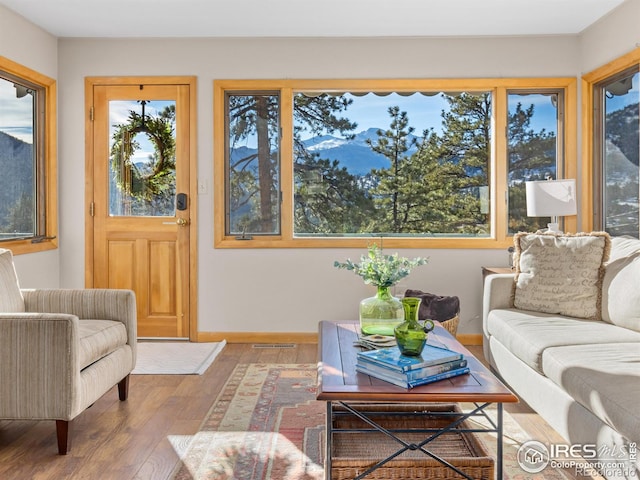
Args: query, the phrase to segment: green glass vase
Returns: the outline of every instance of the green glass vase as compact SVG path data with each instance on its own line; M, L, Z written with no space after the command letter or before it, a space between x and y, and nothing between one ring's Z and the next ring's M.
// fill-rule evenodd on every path
M359 310L360 326L362 334L367 335L379 335L394 336L394 328L404 320L404 312L402 304L399 299L393 296L390 291L390 287L382 287L378 286L376 296L365 299L360 302Z
M418 320L418 312L421 299L410 297L404 297L402 301L404 316L404 322L397 326L394 330L394 334L399 348L402 355L413 356L417 356L421 354L427 339L428 332L434 328L434 323L430 320L426 320L422 326Z

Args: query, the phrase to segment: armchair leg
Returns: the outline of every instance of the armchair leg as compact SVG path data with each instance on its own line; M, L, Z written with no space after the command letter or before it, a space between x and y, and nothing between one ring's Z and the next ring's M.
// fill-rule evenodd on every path
M71 445L71 421L56 420L56 431L57 435L58 451L59 455L66 455L70 449Z
M127 400L128 396L129 380L130 375L128 375L122 379L118 384L118 388L119 396L120 401L124 401Z

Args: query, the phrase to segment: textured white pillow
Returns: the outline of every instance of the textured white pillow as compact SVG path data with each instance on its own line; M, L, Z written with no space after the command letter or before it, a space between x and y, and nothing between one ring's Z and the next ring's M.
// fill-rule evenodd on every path
M18 284L18 280L13 262L12 251L0 248L0 312L12 313L25 311L24 300Z
M602 303L602 319L616 325L634 330L640 331L640 240L617 237L612 239L612 248L611 259L605 268L602 290L603 294Z
M546 313L558 314L580 318L599 320L601 316L601 288L605 262L608 258L610 247L610 236L602 231L589 234L563 235L540 233L533 234L519 233L514 236L516 273L513 301L515 308Z

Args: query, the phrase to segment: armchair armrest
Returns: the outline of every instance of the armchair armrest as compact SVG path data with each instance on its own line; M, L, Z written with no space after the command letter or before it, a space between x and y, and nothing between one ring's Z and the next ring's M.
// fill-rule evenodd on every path
M77 413L78 400L75 396L73 385L78 383L80 372L77 348L78 342L78 319L75 315L43 313L0 313L0 384L4 386L0 391L0 418L29 419L56 419L67 420Z
M25 310L30 312L47 313L66 313L75 315L80 319L93 319L114 320L126 322L135 317L135 293L129 290L111 289L22 289L25 302Z
M26 312L59 313L74 315L83 320L95 319L119 321L126 325L128 342L135 351L137 338L137 323L136 300L134 291L119 289L37 289L35 290L22 290Z

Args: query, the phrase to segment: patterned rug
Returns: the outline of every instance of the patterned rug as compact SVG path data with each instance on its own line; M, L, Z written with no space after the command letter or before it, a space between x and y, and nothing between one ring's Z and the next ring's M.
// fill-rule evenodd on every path
M315 400L316 382L316 364L239 364L234 371L216 400L197 434L193 436L173 436L169 439L182 460L171 478L176 480L323 480L322 451L326 404ZM517 465L517 448L530 438L506 411L504 417L504 462L505 478L512 480L565 480L569 478L561 471L548 467L540 474L527 474ZM481 434L489 452L495 454L495 440L488 434Z

